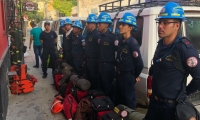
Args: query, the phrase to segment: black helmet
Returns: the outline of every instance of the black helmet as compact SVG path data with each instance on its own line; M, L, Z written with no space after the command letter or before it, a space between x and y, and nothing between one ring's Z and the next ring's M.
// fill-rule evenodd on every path
M44 24L44 26L49 25L50 27L50 22L48 21L47 20Z

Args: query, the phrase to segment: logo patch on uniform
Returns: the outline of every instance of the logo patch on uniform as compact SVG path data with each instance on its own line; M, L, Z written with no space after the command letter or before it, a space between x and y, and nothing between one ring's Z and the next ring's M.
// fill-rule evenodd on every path
M114 109L115 113L119 113L120 111L116 106Z
M115 46L118 46L119 41L117 40L115 40L114 43Z
M191 43L188 41L185 42L186 46L187 45Z
M109 43L108 42L104 42L104 45L109 45Z
M160 12L161 13L165 13L166 9L165 10L164 6Z
M188 61L186 61L188 66L191 67L196 67L198 63L198 59L195 57L191 57L186 60Z
M137 58L138 56L138 52L137 51L133 51L132 55L133 55L134 58Z
M89 41L92 41L92 38L89 38Z
M127 54L128 53L127 49L123 48L125 49L122 49L122 52Z
M174 56L170 55L168 55L168 57L167 55L165 59L168 61L172 61L176 59Z

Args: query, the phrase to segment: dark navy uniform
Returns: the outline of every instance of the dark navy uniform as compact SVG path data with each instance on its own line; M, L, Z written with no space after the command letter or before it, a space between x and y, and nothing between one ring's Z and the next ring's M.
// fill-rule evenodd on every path
M72 30L68 36L67 37L65 32L63 35L63 50L64 58L69 65L73 66L72 55L71 56L72 46L72 37L73 33Z
M101 86L99 86L107 96L109 96L112 100L113 98L113 94L112 96L113 91L113 87L112 83L114 78L114 67L115 57L115 53L116 47L115 49L114 41L117 40L117 39L114 34L112 34L108 29L103 35L101 32L100 36L101 38L100 43L100 47L99 68L99 80L100 78L99 85Z
M152 90L153 95L151 96L149 108L146 116L146 120L171 120L175 119L176 101L175 101L182 89L182 85L184 80L184 77L187 77L189 73L193 78L189 85L188 86L183 88L184 90L183 94L179 95L181 99L185 99L187 95L193 93L199 89L200 89L200 72L199 55L197 51L193 46L188 40L184 38L179 40L179 42L177 42L177 41L179 37L177 37L172 44L168 45L164 45L162 40L159 41L158 44L153 60L154 65L151 67L153 67L153 71ZM179 69L181 67L177 67L177 63L181 63L178 65L183 67L183 70ZM157 114L159 113L157 112L161 113L163 114ZM172 52L168 51L172 50Z
M96 29L91 32L89 33L88 34L85 41L86 41L85 51L86 61L86 65L87 71L86 69L87 78L91 83L91 89L93 89L97 88L98 81L97 81L98 65L99 51L99 47L98 40L100 40L100 36L97 30Z
M118 70L116 89L116 103L119 104L123 104L135 110L136 108L136 102L135 87L136 79L140 74L143 68L143 63L140 52L139 47L139 45L136 40L132 36L125 41L120 40L119 45L119 47L117 51L117 72Z
M40 40L43 40L43 51L42 58L43 68L42 66L43 74L46 75L47 75L47 60L50 54L50 59L52 66L52 71L53 69L52 74L55 68L54 64L55 62L56 57L55 52L55 46L54 39L58 38L57 37L57 34L53 31L48 32L50 33L46 33L44 30L40 35Z
M73 34L72 37L72 51L73 63L76 73L80 76L82 76L82 67L83 55L83 51L82 40L84 40L83 36L80 34L77 36Z

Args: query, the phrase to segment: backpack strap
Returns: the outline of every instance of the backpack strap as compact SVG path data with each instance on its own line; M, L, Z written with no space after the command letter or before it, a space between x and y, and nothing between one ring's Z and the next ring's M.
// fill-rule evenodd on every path
M78 91L76 87L74 85L72 88L72 93L71 93L78 102L78 100L77 91L78 93Z
M188 73L186 75L185 73L184 79L182 85L182 89L177 98L176 97L176 101L180 103L181 102L183 102L182 98L181 100L180 97L184 91L184 88L186 85Z
M62 95L60 96L64 97L64 94L66 89L67 83L63 83L61 86L59 91L58 94L55 95L55 97L59 95Z
M68 102L71 106L70 107L70 112L72 119L74 116L72 112L72 105L74 101L73 96L72 96L69 94L66 98ZM70 101L69 97L71 97L71 100L73 101Z
M183 66L179 52L178 48L177 46L176 48L174 51L174 53L177 57L177 59L173 60L173 63L175 67L183 73L184 73L184 79L182 85L182 89L177 98L176 97L176 101L180 103L180 102L183 103L183 101L184 100L180 99L180 96L183 94L184 90L185 85L186 87L187 78L189 74L187 71L188 70L185 70L184 66ZM180 41L178 41L181 42L188 48L192 46L193 45L188 43L190 42L186 37L182 37ZM176 44L175 42L176 47L178 43L178 42Z
M186 37L181 37L179 41L175 42L175 46L176 46L174 50L173 51L174 56L176 56L176 59L173 59L173 65L179 70L183 73L184 73L185 75L186 71L182 63L182 61L180 55L179 50L177 46L178 43L186 41L188 42ZM190 43L189 45L191 45Z

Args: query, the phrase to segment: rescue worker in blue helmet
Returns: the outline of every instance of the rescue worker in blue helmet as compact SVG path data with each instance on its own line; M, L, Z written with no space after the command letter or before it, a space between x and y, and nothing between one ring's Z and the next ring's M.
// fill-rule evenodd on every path
M137 27L136 19L134 15L132 13L126 12L123 16L119 21L119 31L122 36L122 39L119 40L119 46L117 52L117 59L116 57L117 63L116 67L117 69L117 73L116 92L116 104L123 104L134 110L136 109L136 104L137 104L136 100L135 89L135 83L140 80L138 78L143 68L143 63L140 51L139 49L140 47L136 39L131 36L131 31L134 31Z
M98 83L97 79L98 67L99 49L98 39L99 40L100 40L100 36L96 28L96 24L97 16L94 14L89 14L89 15L86 21L86 27L88 31L88 33L85 39L86 43L85 48L86 64L86 75L88 80L90 81L91 85L91 89L96 89L98 84L96 83Z
M161 39L159 40L153 59L153 64L150 69L149 74L153 76L152 83L152 94L150 100L149 107L147 113L145 117L146 120L175 120L176 116L175 117L176 106L179 101L184 101L187 96L195 92L200 89L200 72L199 55L197 51L188 39L184 37L179 36L178 33L179 29L181 29L181 23L186 20L183 8L178 4L174 2L167 2L165 6L161 10L158 17L156 20L158 24L158 34ZM190 83L186 86L185 82L189 73L193 78Z
M77 20L73 23L72 27L73 27L72 44L72 51L73 63L75 70L75 71L78 75L80 78L82 75L82 69L83 53L83 46L85 46L85 40L82 35L81 33L82 29L83 29L82 24L79 20Z
M114 78L114 71L115 55L115 51L117 48L118 44L118 40L116 36L111 32L108 29L109 27L112 23L111 17L108 13L104 12L101 12L99 15L97 20L98 30L100 32L100 36L101 38L99 41L100 46L99 67L99 88L101 88L105 94L105 95L109 96L113 101L114 99L113 91L113 87L112 83Z
M65 21L66 20L61 20L60 23L60 29L59 27L60 31L59 29L59 34L63 34L65 31L64 25Z
M65 32L63 34L63 43L62 45L63 49L63 53L64 57L63 57L66 62L70 65L73 66L72 55L71 56L72 46L72 37L73 31L72 33L73 29L72 26L72 21L68 18L66 18L64 25Z

